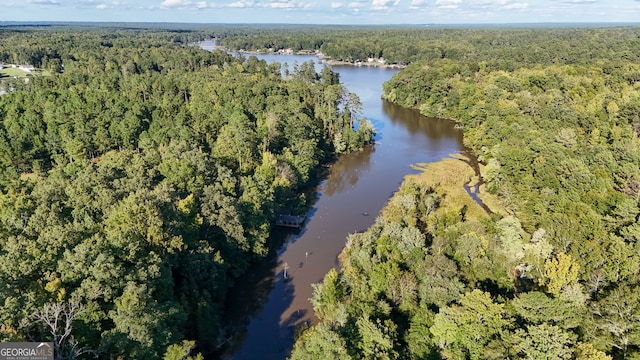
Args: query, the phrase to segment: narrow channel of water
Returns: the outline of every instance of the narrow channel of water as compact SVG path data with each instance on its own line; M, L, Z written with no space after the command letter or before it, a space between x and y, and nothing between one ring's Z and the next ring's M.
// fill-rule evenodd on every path
M329 269L339 266L337 257L344 246L348 234L365 230L372 225L378 213L390 197L399 187L406 175L416 173L409 165L437 161L462 150L462 131L454 128L454 124L446 120L428 119L418 113L381 100L382 84L399 70L370 67L334 66L348 90L359 95L363 105L363 116L371 120L377 132L376 146L362 152L345 155L331 166L328 177L317 188L318 199L308 214L304 228L297 234L280 234L283 246L260 267L253 269L229 293L230 302L225 316L239 329L225 358L234 360L255 359L285 359L291 351L295 327L303 322L314 323L315 319L309 299L312 295L312 284L320 282ZM314 56L261 55L257 57L270 62L275 61L292 65L310 60L317 62ZM287 280L283 277L287 267Z

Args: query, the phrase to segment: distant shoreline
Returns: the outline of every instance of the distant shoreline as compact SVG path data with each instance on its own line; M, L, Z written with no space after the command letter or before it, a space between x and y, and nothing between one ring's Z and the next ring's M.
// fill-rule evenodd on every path
M223 50L229 52L234 52L239 54L258 55L314 55L321 61L331 66L364 66L385 68L392 69L404 69L407 65L381 63L377 61L357 61L333 60L327 55L309 50L303 50L296 52L284 52L280 51L274 52L252 51L241 50L233 51L220 46L216 46L211 48Z
M230 53L235 53L245 55L312 55L318 58L321 62L331 66L364 66L394 69L404 69L407 65L395 64L388 64L383 62L379 62L377 58L373 61L357 61L335 60L323 53L313 50L300 50L295 52L290 49L286 50L270 51L252 50L254 51L240 50L232 50L220 45L216 45L216 39L211 39L195 43L200 47L206 50L221 50ZM202 44L208 41L212 41L212 45L204 45Z
M384 64L376 62L364 62L360 61L356 62L352 62L340 60L334 60L328 59L330 60L325 60L327 64L331 65L346 66L363 66L376 67L392 69L404 69L407 65L393 64Z

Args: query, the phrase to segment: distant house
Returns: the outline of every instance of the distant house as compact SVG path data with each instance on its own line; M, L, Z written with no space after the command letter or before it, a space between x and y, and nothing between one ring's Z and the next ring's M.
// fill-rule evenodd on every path
M377 58L370 57L368 59L367 57L367 62L372 63L376 62L380 64L385 64L385 59L381 57L376 59Z
M0 70L3 69L4 69L4 63L0 63Z
M295 53L294 52L293 49L289 48L285 49L282 49L278 51L281 54L287 55L291 55Z
M19 65L18 68L23 71L27 72L31 72L35 70L35 69L33 65L23 64L24 65Z

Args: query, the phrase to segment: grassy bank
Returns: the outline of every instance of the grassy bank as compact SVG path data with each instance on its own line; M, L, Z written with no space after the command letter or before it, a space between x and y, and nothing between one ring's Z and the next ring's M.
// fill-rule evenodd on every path
M444 208L454 208L459 209L466 207L467 210L466 215L471 218L480 219L487 217L489 215L467 193L464 188L464 184L474 185L477 181L473 169L463 160L467 160L461 155L456 155L456 158L446 158L438 162L414 165L413 168L423 171L419 174L409 176L417 182L425 183L431 185L435 185L436 192L443 198ZM497 197L488 193L482 185L478 196L491 210L504 216L506 214L499 204Z

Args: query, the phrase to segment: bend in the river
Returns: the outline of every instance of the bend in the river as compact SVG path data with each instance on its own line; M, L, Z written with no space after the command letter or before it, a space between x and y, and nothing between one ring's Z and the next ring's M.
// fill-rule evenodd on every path
M300 232L283 237L282 246L272 257L243 277L229 295L231 301L225 314L228 321L237 324L238 332L227 355L228 359L285 359L291 351L295 327L304 322L313 323L315 319L309 299L312 295L312 284L321 281L329 269L338 267L337 257L343 248L348 234L365 230L373 224L376 216L390 197L399 187L405 176L417 172L411 169L411 164L437 161L462 150L462 131L454 128L454 123L444 120L428 119L418 113L381 100L382 84L399 70L372 67L334 66L348 90L357 94L362 102L363 115L372 122L377 132L376 145L371 149L342 156L331 167L327 178L317 188L318 199L308 214L306 224ZM317 63L317 57L300 55L259 55L267 61L294 64L311 60ZM288 274L285 280L283 272L286 266Z

